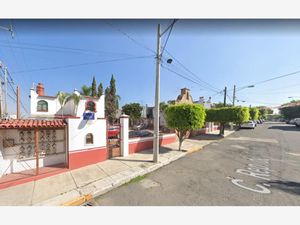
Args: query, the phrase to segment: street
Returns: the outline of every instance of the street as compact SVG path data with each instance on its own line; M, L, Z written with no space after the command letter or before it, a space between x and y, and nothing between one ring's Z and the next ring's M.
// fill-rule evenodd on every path
M222 206L287 206L300 205L300 136L300 129L292 125L280 123L266 123L257 125L256 129L242 129L222 140L214 142L203 149L188 155L150 174L138 181L129 183L95 199L97 205L108 206Z

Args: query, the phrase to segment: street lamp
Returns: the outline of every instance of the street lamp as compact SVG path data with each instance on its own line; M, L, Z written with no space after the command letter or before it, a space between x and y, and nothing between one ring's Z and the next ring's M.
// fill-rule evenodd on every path
M236 93L236 85L234 85L233 94L233 107L235 105ZM256 86L254 85L249 85L244 87L243 87L238 90L239 91L243 89L249 88L253 88Z

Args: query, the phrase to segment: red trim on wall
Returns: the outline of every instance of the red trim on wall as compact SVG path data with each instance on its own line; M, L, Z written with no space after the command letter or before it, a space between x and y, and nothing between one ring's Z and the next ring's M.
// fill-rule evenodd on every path
M130 143L129 144L129 154L131 154L142 151L143 150L149 149L153 148L153 139L151 140L143 141L143 139L140 139L142 140L136 142ZM160 138L160 145L166 145L172 143L176 141L176 137L175 135L173 136Z
M95 148L87 150L81 151L74 151L69 152L69 169L74 169L97 163L106 160L108 157L108 152L106 147L102 147L100 148Z

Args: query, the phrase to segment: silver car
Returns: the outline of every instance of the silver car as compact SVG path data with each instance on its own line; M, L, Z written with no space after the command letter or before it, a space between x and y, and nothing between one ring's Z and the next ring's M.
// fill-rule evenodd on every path
M240 126L240 128L249 128L254 129L256 127L256 123L254 121L250 120L250 121L242 123Z
M300 118L295 118L294 120L294 124L298 127L300 127Z

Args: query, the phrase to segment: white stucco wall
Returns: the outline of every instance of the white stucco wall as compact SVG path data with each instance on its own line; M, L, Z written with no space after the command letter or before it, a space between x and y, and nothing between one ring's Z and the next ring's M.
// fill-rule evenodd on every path
M35 90L31 89L30 94L31 98L30 103L31 116L34 117L53 117L57 112L60 108L60 104L56 98L53 98L45 96L38 96L38 95ZM43 100L47 102L48 104L48 112L38 112L37 109L37 104L39 100Z
M105 96L103 95L98 99L93 99L95 98L88 99L90 98L85 98L81 100L80 101L78 105L76 117L81 117L83 114L85 110L86 102L91 100L95 102L96 104L96 109L95 118L104 118L105 116L105 101L104 103Z
M71 118L67 119L68 127L68 136L69 150L70 152L78 150L83 150L91 148L105 147L106 145L106 120L104 119L97 119L92 123L88 122L81 117L80 119L78 118ZM92 144L86 144L85 142L85 138L88 133L92 133L93 135L94 143Z
M20 150L20 140L19 131L16 129L8 129L4 130L0 130L0 177L5 174L27 170L34 169L36 168L36 161L35 157L28 158L22 159L18 159L17 155L19 154ZM64 163L66 162L65 146L65 142L63 141L64 137L64 130L56 130L56 154L47 155L47 156L40 157L39 162L39 167L54 165ZM3 139L14 139L15 145L14 147L4 148L3 145ZM35 136L33 133L32 138L33 138L30 144L32 147L32 151L35 151ZM26 149L29 144L22 144ZM25 136L25 143L26 141L26 134Z
M82 116L85 110L86 102L90 100L94 101L96 104L96 110L95 117L98 118L104 118L105 116L105 97L103 94L99 99L95 98L88 98L84 97L80 101L77 108L77 112L75 114L75 109L74 100L69 100L61 109L61 106L58 100L58 98L53 98L45 96L38 96L38 95L34 89L30 89L30 94L31 98L30 103L31 117L41 117L45 118L50 117L54 117L55 114L66 115L70 115L78 117ZM40 100L45 100L48 104L48 112L38 112L37 109L37 102Z

